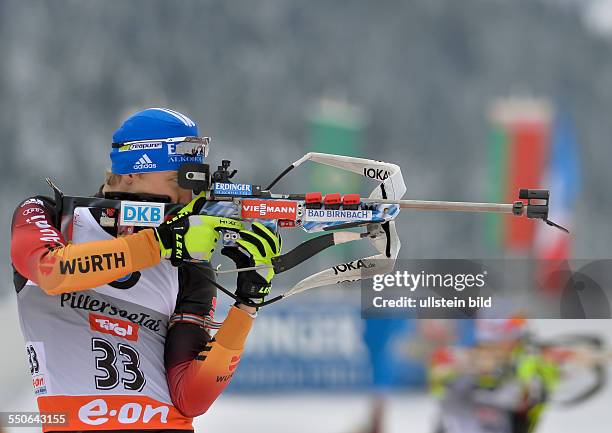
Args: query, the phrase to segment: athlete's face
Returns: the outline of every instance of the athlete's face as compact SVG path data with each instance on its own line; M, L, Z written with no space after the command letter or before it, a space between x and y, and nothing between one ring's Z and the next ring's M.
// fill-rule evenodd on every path
M190 202L192 198L192 191L179 187L178 180L178 171L163 171L165 172L144 173L133 175L128 175L122 176L122 181L128 182L128 192L153 194L170 196L172 202L177 203L186 204Z

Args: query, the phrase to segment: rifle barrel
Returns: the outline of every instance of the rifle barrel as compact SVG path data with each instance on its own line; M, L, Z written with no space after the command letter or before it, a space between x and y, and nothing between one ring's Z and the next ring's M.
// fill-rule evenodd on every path
M428 210L451 211L500 213L513 214L513 204L495 203L463 202L441 201L415 200L401 200L379 199L362 199L367 203L384 203L400 205L400 208L423 210Z

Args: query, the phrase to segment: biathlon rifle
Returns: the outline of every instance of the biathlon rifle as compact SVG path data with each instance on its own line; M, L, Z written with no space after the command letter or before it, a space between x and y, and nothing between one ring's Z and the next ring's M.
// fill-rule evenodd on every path
M544 189L521 189L514 203L488 203L410 200L402 199L406 189L399 165L361 158L310 152L290 165L264 189L259 185L232 183L236 170L230 170L230 160L224 160L212 174L208 164L184 163L179 170L179 185L207 198L200 214L251 221L258 221L274 230L281 228L300 228L309 233L320 232L324 233L302 243L288 252L273 259L272 266L276 274L285 272L331 246L368 239L377 251L375 255L336 265L305 278L293 285L288 291L257 306L263 306L312 288L369 278L377 274L386 274L393 270L401 245L394 222L401 209L498 213L542 220L547 224L564 231L568 231L548 219L550 192ZM319 192L300 194L280 194L271 192L273 188L286 174L308 161L355 173L379 183L367 198L354 194L328 194L324 196ZM75 208L82 206L112 207L122 210L122 204L116 200L63 196L55 186L56 202L62 202L61 214L69 217L62 220L62 229L68 223ZM223 245L234 245L237 234L227 230L223 235ZM165 215L175 215L183 205L165 203ZM258 267L244 268L224 271L217 269L217 274L245 271L267 267L263 265ZM220 290L235 298L234 294L215 282ZM155 225L136 223L132 225ZM358 228L360 232L348 230Z

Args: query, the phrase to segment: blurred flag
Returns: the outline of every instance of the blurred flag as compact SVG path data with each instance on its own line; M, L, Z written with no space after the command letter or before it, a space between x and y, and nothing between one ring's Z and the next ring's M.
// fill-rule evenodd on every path
M549 149L552 110L548 102L544 99L511 97L499 99L494 102L489 113L491 128L489 144L489 173L490 201L512 203L518 199L519 188L541 188ZM494 249L517 253L530 252L534 245L536 230L536 222L525 218L516 218L510 215L487 215L487 243Z
M321 98L307 113L309 136L309 151L337 154L341 155L362 157L372 150L366 148L364 136L367 120L362 109L345 101L326 98ZM318 164L310 164L310 191L319 191L324 193L335 192L359 192L363 179L359 175L342 171L336 168Z
M366 156L371 150L366 147L365 136L365 129L367 125L367 119L362 109L343 100L327 98L321 98L306 112L309 135L308 151L360 157ZM309 181L306 190L326 193L359 193L370 192L373 187L370 183L364 180L360 175L324 165L310 163L308 167L309 173ZM328 260L340 262L355 259L355 247L347 243L325 253Z
M570 116L565 111L559 111L554 122L552 134L551 150L545 184L551 191L551 198L549 212L550 219L571 230L575 204L580 185L579 160L579 154L576 136ZM567 261L571 256L571 236L559 230L551 230L547 225L539 225L536 243L536 257L539 261L538 277L543 287L548 289L559 288L559 280L554 277L556 271L562 271L567 269Z

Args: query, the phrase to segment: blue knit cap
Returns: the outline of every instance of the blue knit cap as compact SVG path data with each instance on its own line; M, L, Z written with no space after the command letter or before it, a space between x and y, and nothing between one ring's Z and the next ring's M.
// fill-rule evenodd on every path
M113 148L110 154L112 165L112 172L116 174L124 174L178 170L181 164L188 162L203 162L204 154L188 155L177 153L177 143L181 143L183 137L198 137L198 128L195 122L185 115L173 110L165 108L148 108L129 117L113 135Z

